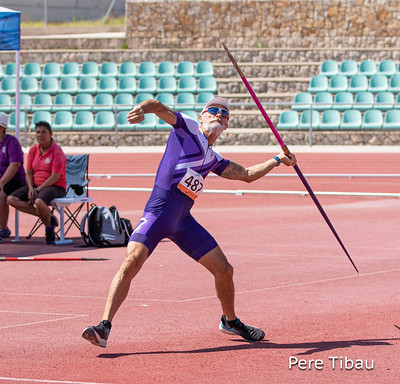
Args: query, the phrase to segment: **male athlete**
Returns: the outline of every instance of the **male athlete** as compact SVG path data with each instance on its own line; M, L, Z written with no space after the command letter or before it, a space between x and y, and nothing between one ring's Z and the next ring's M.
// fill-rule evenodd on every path
M132 125L143 121L146 113L153 113L173 127L167 143L164 155L160 163L151 195L145 207L143 215L132 234L127 247L127 256L119 270L111 282L102 320L97 326L90 326L84 329L82 336L94 345L106 347L111 327L111 322L118 309L127 296L131 281L162 239L167 238L176 243L184 252L206 268L214 275L216 292L222 308L222 315L219 329L225 333L239 335L247 341L261 341L265 335L262 330L245 324L236 317L234 306L233 268L213 237L194 219L190 212L195 200L203 190L205 177L211 171L224 178L252 182L264 176L282 162L287 166L296 165L296 159L294 155L285 156L283 152L264 163L245 168L238 164L225 159L213 149L213 145L221 133L228 127L229 115L229 104L224 98L216 97L205 106L199 117L200 125L185 114L173 110L156 100L147 100L134 107L126 117Z

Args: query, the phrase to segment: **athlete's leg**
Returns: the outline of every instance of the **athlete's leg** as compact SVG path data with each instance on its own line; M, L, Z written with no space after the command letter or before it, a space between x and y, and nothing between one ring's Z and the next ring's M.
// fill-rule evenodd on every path
M132 279L136 276L147 259L148 255L148 248L144 245L138 242L130 241L127 247L127 256L119 270L114 277L109 288L108 296L103 315L103 320L107 320L111 322L115 314L127 296Z
M217 296L221 303L222 310L227 320L235 320L236 318L234 304L234 300L235 292L233 278L233 268L227 259L219 246L217 246L202 257L197 261L201 264L213 274L215 279L215 287Z

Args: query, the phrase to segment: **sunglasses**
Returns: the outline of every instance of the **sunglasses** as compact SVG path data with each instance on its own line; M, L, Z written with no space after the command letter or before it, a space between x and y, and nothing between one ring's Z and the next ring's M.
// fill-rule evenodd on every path
M218 107L208 107L206 111L209 113L213 115L217 115L220 111L223 118L224 116L225 118L229 117L229 111Z

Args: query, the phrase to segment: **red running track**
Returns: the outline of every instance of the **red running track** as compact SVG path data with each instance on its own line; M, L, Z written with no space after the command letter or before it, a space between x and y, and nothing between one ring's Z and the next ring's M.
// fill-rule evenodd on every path
M186 256L172 242L162 242L132 284L130 294L115 318L108 347L102 350L88 343L79 336L83 328L100 320L109 284L124 257L124 248L101 249L83 248L78 231L73 229L74 244L56 247L43 245L42 232L30 240L25 239L33 220L21 213L21 242L13 243L7 239L0 246L0 256L110 257L110 261L88 262L0 262L1 291L0 296L0 383L105 383L110 384L157 383L397 383L400 379L400 370L398 362L400 333L400 251L399 229L400 200L395 198L318 197L360 271L356 273L309 197L284 195L225 195L203 194L196 203L192 213L215 237L235 268L236 302L237 312L243 321L263 328L267 335L265 341L253 344L218 332L220 309L210 274ZM399 173L400 154L300 154L298 158L302 173ZM161 154L91 154L90 173L154 173ZM313 191L399 192L399 181L395 178L309 178ZM137 222L149 193L145 192L114 192L92 191L93 200L100 205L116 204L122 216ZM207 189L238 189L303 190L298 178L266 178L250 185L214 178L207 179ZM152 178L92 179L90 186L151 187ZM244 165L252 165L274 154L224 154L229 158ZM273 173L289 173L294 171L282 166ZM12 211L9 225L14 233ZM289 367L297 359L301 364Z

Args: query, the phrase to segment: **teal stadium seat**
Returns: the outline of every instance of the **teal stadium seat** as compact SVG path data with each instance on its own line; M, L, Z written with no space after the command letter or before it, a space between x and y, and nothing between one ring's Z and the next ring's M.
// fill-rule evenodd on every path
M182 62L178 62L176 66L175 77L180 78L186 76L194 77L195 72L194 69L194 65L192 61L180 61Z
M100 94L96 94L94 100L93 111L97 112L98 111L109 111L113 110L113 96L112 94L102 93L98 93Z
M179 78L178 82L177 91L178 93L187 92L196 93L197 91L197 85L195 77L191 76L184 76Z
M299 124L298 128L302 130L306 130L310 129L310 124L312 128L313 129L318 129L320 121L320 117L319 112L315 110L311 110L311 114L309 110L305 110L301 112Z
M116 104L118 112L119 111L130 111L133 107L134 103L134 99L132 94L128 93L119 93L115 95L114 103Z
M20 131L23 131L29 127L29 123L27 115L24 111L20 111L20 122L19 120ZM13 131L16 129L16 112L14 111L10 113L8 125L8 130Z
M71 112L72 111L57 111L54 116L54 119L52 127L53 130L58 131L64 130L65 131L71 130L73 125L73 116Z
M69 77L78 78L79 76L80 71L79 66L77 62L65 62L62 67L61 77Z
M156 129L157 121L157 117L155 114L151 113L147 114L145 114L145 118L144 119L141 123L137 124L134 125L134 129L137 130L154 130Z
M93 129L94 119L93 113L91 111L81 110L77 112L76 111L74 118L74 120L72 128L74 130L91 130Z
M362 115L360 111L356 110L352 109L354 110L347 110L343 112L340 128L343 130L358 130L361 128L362 122Z
M394 61L392 60L384 60L379 63L379 64L377 72L378 75L382 75L388 77L393 76L396 72L396 65Z
M137 67L135 62L123 62L119 65L118 76L119 78L126 77L131 77L135 78L137 74Z
M397 74L390 77L388 87L388 91L398 94L400 91L400 74Z
M340 123L340 112L337 110L332 110L326 110L322 112L321 120L319 126L319 130L335 130L339 129Z
M34 96L34 98L31 110L34 112L41 110L44 110L51 111L53 102L52 103L52 98L50 94L43 93L39 93Z
M313 104L312 94L309 92L300 92L295 95L294 100L292 104L292 109L298 111L302 111L306 109L310 109L312 102Z
M354 102L353 98L353 94L350 92L340 92L335 94L334 101L332 105L332 109L340 111L348 110L353 108L353 102Z
M14 77L5 77L1 82L1 92L7 94L15 94L16 90L16 78Z
M385 92L380 92L376 95L375 106L374 108L383 111L389 110L394 108L395 100L394 94L392 92L384 91Z
M155 94L157 91L157 84L156 79L155 77L147 76L143 76L145 77L140 77L138 81L138 85L136 91L136 93L148 93Z
M148 93L144 92L145 93L140 93L135 96L135 105L137 105L146 100L152 100L154 99L154 95L152 93Z
M374 105L374 96L371 92L365 91L367 92L360 92L355 95L354 105L354 109L356 109L362 111L370 109L373 109Z
M20 93L26 93L32 95L36 94L39 90L39 86L37 78L31 77L25 77L21 79L20 88Z
M115 77L107 76L106 77L102 77L100 78L97 92L100 93L104 93L115 94L117 91L117 82Z
M6 94L0 93L0 112L6 113L7 114L11 112L12 108L12 100L10 95L8 94Z
M317 110L318 111L323 111L329 109L331 109L333 102L333 98L332 93L328 92L320 92L315 95L314 100L314 104L313 109Z
M214 77L214 69L213 65L211 61L200 61L196 63L195 68L194 76L197 78L199 78L205 76L209 76Z
M28 113L32 111L32 99L31 95L27 94L20 94L20 109L26 111L24 112ZM14 104L15 106L16 98L16 97L14 97Z
M312 77L309 83L308 90L308 92L313 93L324 92L328 90L328 77L323 75L317 75Z
M3 66L0 62L0 79L3 78L4 74Z
M155 77L156 75L156 67L154 62L150 61L145 61L140 63L137 71L137 75L136 76L140 78L143 77Z
M174 77L175 73L175 66L173 62L169 61L163 61L158 64L156 74L156 78L158 78L158 79L165 76L170 77Z
M91 111L93 107L93 95L92 95L88 93L77 93L74 99L74 103L72 106L72 110L73 112L82 111Z
M330 78L328 88L328 92L334 93L347 91L348 89L348 78L344 75L342 75L338 74L331 77Z
M116 63L114 62L103 62L100 67L99 75L100 79L102 77L117 77L118 73L118 67Z
M59 63L57 62L49 62L44 65L42 73L42 78L48 77L52 77L59 78L61 75L61 67Z
M375 61L371 60L364 60L362 61L361 61L358 74L364 75L368 77L370 77L376 74L377 70L377 67Z
M41 68L39 63L35 62L29 62L24 65L22 73L22 77L34 77L32 78L40 79L41 77Z
M48 122L51 126L52 124L52 116L50 111L37 111L33 113L30 129L33 130L35 129L35 124L41 121L43 121Z
M362 129L365 130L377 130L382 128L383 122L383 115L381 111L376 109L371 109L373 110L368 110L364 112L362 124Z
M84 77L79 80L78 91L78 92L83 93L87 93L94 94L98 92L97 79L94 77Z
M72 110L73 100L72 95L68 93L60 93L54 96L53 111L57 112L58 111L70 111Z
M348 91L353 93L357 93L365 91L369 90L368 89L368 77L365 75L357 74L359 75L354 75L350 77Z
M214 76L203 76L198 79L197 93L206 92L216 93L217 91L217 84L216 80Z
M201 92L197 94L195 100L196 101L195 108L196 111L202 111L206 104L215 97L214 93L210 92Z
M176 93L177 89L177 85L176 78L173 76L164 76L160 78L159 79L157 85L157 93Z
M119 111L117 115L117 128L121 130L133 130L134 126L127 121L127 116L129 112L130 111Z
M136 80L134 77L130 77L126 76L128 77L122 77L118 80L117 93L136 93L137 85Z
M16 75L16 65L13 61L12 63L7 63L4 68L4 77L15 77Z
M174 95L171 93L160 93L156 95L156 99L165 105L166 105L172 109L174 108L175 101L174 99Z
M185 114L194 120L198 123L199 123L198 116L199 116L197 112L193 110L186 110L181 113Z
M77 93L78 91L78 82L77 78L73 77L65 77L60 79L59 93L68 93L73 95Z
M299 122L299 116L297 111L293 110L285 110L280 114L278 123L277 125L278 129L289 130L294 130L298 128Z
M82 64L79 76L82 78L90 77L91 78L97 78L99 75L99 68L97 62L89 61L90 62L86 62L82 63Z
M400 109L400 93L398 93L396 97L396 102L394 106L395 109Z
M378 74L371 77L368 89L368 91L375 93L386 91L388 86L388 79L385 75L379 74Z
M114 130L115 128L115 120L114 113L110 111L100 111L96 113L96 115L95 120L93 128L95 130Z
M333 76L338 74L339 70L339 66L337 61L335 60L326 60L321 63L320 71L319 74L322 75L329 77Z
M55 77L44 77L46 78L42 78L38 92L41 93L47 93L53 95L57 94L59 90L59 86L58 79Z
M157 117L156 130L165 131L171 131L173 127L172 126L161 119Z
M398 109L394 109L392 110L388 110L385 114L383 124L383 129L400 129L400 110Z
M185 92L181 93L178 93L176 97L175 108L175 110L180 111L190 110L194 110L195 102L195 98L193 93Z
M346 77L350 77L357 74L358 70L357 62L353 60L344 60L340 65L339 70L339 74L341 75L345 75Z

